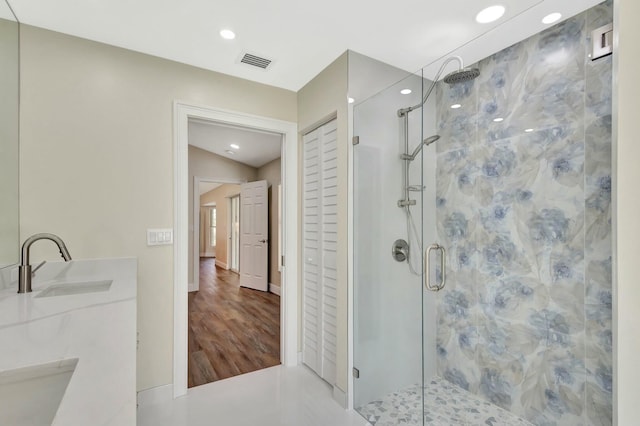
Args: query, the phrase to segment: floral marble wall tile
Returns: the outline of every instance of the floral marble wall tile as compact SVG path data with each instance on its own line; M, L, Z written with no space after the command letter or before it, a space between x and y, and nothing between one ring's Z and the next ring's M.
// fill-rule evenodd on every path
M612 134L611 130L612 96L612 55L595 61L588 60L586 69L585 124L585 194L585 281L586 291L585 296L586 344L586 423L592 425L612 425L612 323L611 308L612 276L611 177L611 150ZM594 29L613 22L612 1L608 0L586 12L587 27L588 35Z
M442 138L437 147L437 231L449 254L447 287L438 296L438 372L442 377L499 406L540 425L611 424L612 401L611 388L611 57L592 61L588 57L591 30L612 21L612 1L606 2L479 62L481 74L477 80L456 87L440 83L437 88L437 125Z

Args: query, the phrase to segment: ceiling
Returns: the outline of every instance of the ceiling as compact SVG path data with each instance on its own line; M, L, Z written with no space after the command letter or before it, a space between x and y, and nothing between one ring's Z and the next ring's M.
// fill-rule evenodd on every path
M11 11L9 8L7 3L1 0L0 1L0 18L10 20L15 20Z
M258 168L280 157L281 153L281 147L282 135L243 128L205 121L190 119L188 126L188 136L189 144L196 147L247 165ZM239 148L231 148L231 144L236 144Z
M433 76L443 58L455 53L461 55L470 64L544 29L541 18L551 12L561 12L565 19L602 1L598 0L445 0L437 1L415 0L381 1L361 0L325 0L318 2L294 0L39 0L9 0L20 22L121 47L287 89L297 91L346 50L350 49L410 72L429 65L426 76ZM492 24L477 24L474 17L481 8L498 3L507 7L505 17ZM272 65L265 71L238 62L243 51L273 60ZM223 40L218 33L223 28L232 29L238 36L233 40Z

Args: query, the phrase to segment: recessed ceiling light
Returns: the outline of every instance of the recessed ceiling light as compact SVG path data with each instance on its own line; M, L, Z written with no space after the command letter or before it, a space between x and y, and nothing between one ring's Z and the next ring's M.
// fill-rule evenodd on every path
M529 129L525 129L526 134L527 133L530 133L534 131L534 129L532 128L527 128Z
M499 5L495 5L486 8L480 11L476 16L476 21L479 23L488 23L493 22L501 18L504 14L506 10L504 6Z
M402 89L400 92L401 94L406 95L412 93L412 90L410 89Z
M492 120L495 122L501 122L505 119L501 117L499 117Z
M237 150L240 148L239 145L235 144L230 144L230 147Z
M355 102L354 98L349 97L348 99L348 103L351 104L353 104Z
M455 104L451 105L451 107L452 109L456 109L461 108L462 105L460 104Z
M224 29L220 31L220 36L225 39L227 40L231 40L235 38L236 36L234 32L228 29Z
M228 154L235 155L235 152L231 150L226 150L224 151Z
M552 13L546 16L542 19L542 23L545 24L551 24L556 22L561 19L562 15L561 14L556 12L557 13Z

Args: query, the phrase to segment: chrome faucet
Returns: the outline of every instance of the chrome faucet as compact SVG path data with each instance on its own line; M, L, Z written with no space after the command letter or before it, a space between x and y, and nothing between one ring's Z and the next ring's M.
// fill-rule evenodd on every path
M72 260L64 242L63 242L61 238L53 234L47 233L39 233L33 235L25 240L22 247L21 256L21 262L19 268L19 284L18 293L25 293L32 292L32 288L31 284L32 278L32 268L29 262L29 253L31 245L38 240L47 239L53 241L57 245L64 260L68 262Z

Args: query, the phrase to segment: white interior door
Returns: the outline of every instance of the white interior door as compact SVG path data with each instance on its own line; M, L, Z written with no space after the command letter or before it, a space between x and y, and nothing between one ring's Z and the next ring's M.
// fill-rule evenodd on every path
M230 208L229 226L230 232L229 240L230 249L227 250L227 265L230 265L230 269L239 274L240 238L239 240L240 218L240 195L238 194L230 198L229 202Z
M241 201L240 217L240 286L268 292L268 205L267 180L262 180L241 185L240 203Z

